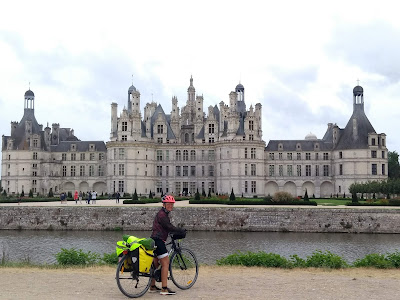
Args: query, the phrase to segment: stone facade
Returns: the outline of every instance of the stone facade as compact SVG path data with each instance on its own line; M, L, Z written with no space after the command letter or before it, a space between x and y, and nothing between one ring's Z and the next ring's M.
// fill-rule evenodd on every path
M111 138L106 144L102 141L79 141L71 128L62 128L56 123L45 128L36 121L34 114L34 93L29 89L25 94L24 116L20 122L11 122L11 136L2 136L2 185L8 194L20 194L23 190L26 194L31 190L35 193L46 194L51 190L55 192L81 190L96 190L98 194L109 192L148 194L172 193L176 195L196 192L229 193L232 189L236 195L243 195L247 197L272 195L278 191L286 191L295 196L302 195L307 191L309 196L323 197L339 194L348 194L351 183L387 179L387 160L386 135L375 131L364 112L363 88L358 86L353 89L353 113L345 129L330 122L322 140L311 134L300 140L271 140L266 147L262 137L262 108L260 103L246 108L244 86L239 83L229 95L228 104L221 101L219 105L209 106L204 113L204 97L197 94L191 77L185 105L180 109L176 96L172 97L172 109L170 114L165 113L161 105L154 102L145 104L143 115L140 111L141 97L139 90L132 85L128 90L127 106L118 114L118 104L111 103Z
M400 215L397 209L390 210L386 209L364 209L310 208L258 207L251 208L217 207L213 208L207 207L190 207L180 208L176 207L171 214L173 224L183 226L189 230L219 231L311 232L374 233L400 233ZM130 206L118 207L0 207L0 230L9 229L62 230L151 230L152 225L155 215L160 208L156 207L134 207Z

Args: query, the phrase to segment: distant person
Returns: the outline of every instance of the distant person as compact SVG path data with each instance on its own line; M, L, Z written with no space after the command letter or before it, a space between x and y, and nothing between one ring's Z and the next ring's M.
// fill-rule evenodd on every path
M88 191L87 194L87 204L90 204L91 196L91 191Z
M74 194L74 199L76 204L77 204L79 197L77 189Z
M116 203L120 204L119 203L120 195L119 190L116 194Z
M83 195L81 191L79 193L79 201L81 205L82 203L82 197Z
M95 192L94 190L92 193L92 204L96 204L97 194L96 190Z

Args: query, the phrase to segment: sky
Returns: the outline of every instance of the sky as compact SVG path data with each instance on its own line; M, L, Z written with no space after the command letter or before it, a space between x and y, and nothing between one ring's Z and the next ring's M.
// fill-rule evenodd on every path
M197 95L204 95L204 111L222 101L229 104L229 94L239 82L245 86L245 101L248 109L258 103L262 104L262 128L264 141L280 139L304 139L310 132L322 139L329 122L344 128L351 116L353 107L353 88L359 83L364 89L365 112L377 133L386 133L388 150L400 152L400 136L397 131L400 106L400 19L398 15L400 3L393 1L221 1L20 1L2 1L0 5L0 135L10 135L10 122L22 120L24 104L24 92L30 88L35 94L35 115L38 122L44 126L59 123L61 127L72 128L79 140L109 140L111 128L111 102L118 102L118 115L127 104L127 92L132 83L141 92L141 112L148 101L160 103L167 114L171 113L171 98L176 95L180 107L185 105L191 75Z

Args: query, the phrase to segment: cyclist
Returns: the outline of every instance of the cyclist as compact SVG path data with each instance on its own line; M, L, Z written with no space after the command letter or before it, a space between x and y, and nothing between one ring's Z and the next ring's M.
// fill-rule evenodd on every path
M160 292L161 295L173 295L177 293L167 287L168 272L169 266L169 261L168 252L166 248L165 242L170 232L174 232L181 233L185 231L185 229L179 228L172 225L169 218L169 214L173 209L175 201L174 197L171 195L164 195L162 198L163 207L160 210L155 217L153 224L151 237L155 242L156 247L155 254L158 256L154 258L154 264L156 268L158 267L160 262L162 267L161 271L161 275L162 289L158 288L155 284L155 279L153 278L151 283L150 292Z

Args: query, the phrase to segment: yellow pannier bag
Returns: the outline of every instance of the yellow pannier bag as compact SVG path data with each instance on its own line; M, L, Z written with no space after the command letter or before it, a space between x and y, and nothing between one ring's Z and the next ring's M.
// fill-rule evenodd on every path
M154 256L153 250L147 250L142 246L140 246L139 249L139 272L144 273L149 273L153 260Z

